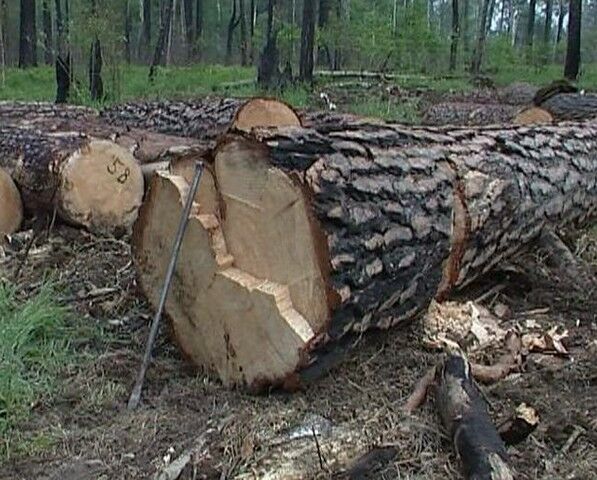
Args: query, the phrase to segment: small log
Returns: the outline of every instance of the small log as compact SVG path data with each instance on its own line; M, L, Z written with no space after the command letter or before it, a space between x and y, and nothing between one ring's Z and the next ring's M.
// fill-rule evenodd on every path
M582 121L597 118L597 95L574 93L562 93L550 97L540 103L540 107L546 110L558 121Z
M455 449L462 462L465 478L477 480L512 480L514 476L509 464L509 460L505 446L489 416L484 399L473 380L470 365L464 356L459 354L452 354L444 363L437 373L435 385L435 402L444 428L451 439Z
M510 123L517 112L517 106L494 104L479 104L473 103L445 102L430 106L424 114L422 120L422 124L427 125L487 125L503 123Z
M102 111L101 116L108 124L139 128L155 132L199 139L212 145L223 134L231 130L249 131L256 126L264 127L273 126L301 126L300 119L292 107L281 101L269 98L257 98L249 99L208 97L197 101L178 102L166 101L141 103L137 102L113 106Z
M317 129L288 128L254 129L250 135L229 135L219 143L199 194L207 186L204 200L198 202L197 239L183 245L187 281L178 284L167 310L178 331L177 340L195 363L216 370L226 385L244 385L253 389L279 384L293 389L303 381L302 372L325 361L319 346L371 328L386 328L414 318L435 299L441 301L454 289L478 277L537 237L546 225L562 225L589 217L597 207L597 164L593 153L597 147L597 127L591 124L554 126L469 129L426 129L366 121L350 121ZM163 277L164 248L175 229L163 220L165 213L179 211L187 183L182 177L161 176L136 227L133 247L142 289L151 300L159 293L155 279Z
M0 168L0 245L2 242L2 237L18 231L23 219L23 207L20 194L10 175L2 168Z
M19 188L25 208L34 211L56 211L63 220L69 223L86 227L92 231L100 233L111 233L129 230L136 217L142 200L144 184L140 167L128 151L108 140L98 140L76 133L63 132L50 134L31 129L6 126L0 129L0 166L7 170Z

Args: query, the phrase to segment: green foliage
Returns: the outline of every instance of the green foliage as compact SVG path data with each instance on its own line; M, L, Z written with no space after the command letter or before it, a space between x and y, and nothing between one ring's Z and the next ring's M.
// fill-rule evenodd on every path
M0 436L7 439L1 449L9 449L10 442L8 432L20 422L27 418L32 407L41 399L51 394L56 385L56 377L60 371L73 357L69 345L69 335L66 319L68 310L56 304L54 290L47 284L39 292L25 301L17 299L14 288L0 282Z

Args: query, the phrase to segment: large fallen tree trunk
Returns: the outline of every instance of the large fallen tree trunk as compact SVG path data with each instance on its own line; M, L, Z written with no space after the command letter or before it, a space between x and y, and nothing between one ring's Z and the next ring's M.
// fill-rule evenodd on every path
M433 105L426 110L423 116L422 123L425 125L488 125L502 123L510 123L519 109L515 106L510 105L466 103L452 102L446 102Z
M102 111L101 116L107 123L138 128L161 133L188 137L212 142L232 128L236 130L248 131L255 126L299 126L301 122L294 110L286 104L278 100L267 98L255 98L251 99L207 97L199 100L180 102L173 101L137 102L113 106Z
M558 93L543 100L539 99L534 106L527 108L518 113L514 120L517 124L533 124L569 121L583 121L597 118L597 95L584 95L577 93Z
M437 408L443 424L463 465L465 478L475 480L513 480L513 476L505 446L489 416L484 399L473 380L470 366L467 360L461 354L454 354L449 357L438 371L436 378L435 396Z
M17 231L21 224L23 217L23 208L21 198L17 188L9 174L4 169L0 168L0 246L3 242L3 236L11 234Z
M56 211L61 218L69 223L84 226L98 233L114 233L128 230L136 218L143 197L144 181L139 165L128 151L111 141L91 138L78 132L66 132L46 133L35 129L4 126L0 128L0 166L8 171L20 190L25 208L34 211Z
M253 130L252 135L229 135L220 142L200 187L204 195L191 218L166 308L181 348L195 363L214 369L227 385L241 384L253 389L273 385L294 388L326 364L320 346L372 327L386 328L416 317L434 298L442 301L453 288L467 284L538 236L546 225L559 226L589 217L597 207L597 128L596 124L474 129L427 129L361 121L348 121L314 129L290 128ZM162 173L155 177L134 229L133 249L141 286L152 303L156 304L177 222L189 184L181 177Z

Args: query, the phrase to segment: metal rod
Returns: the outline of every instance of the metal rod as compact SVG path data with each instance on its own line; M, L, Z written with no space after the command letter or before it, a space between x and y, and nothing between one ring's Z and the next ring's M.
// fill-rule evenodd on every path
M179 224L163 286L157 310L153 319L142 363L134 386L127 405L128 410L136 408L139 404L145 376L151 357L152 350L157 334L162 313L166 300L182 242L188 221L193 202L203 171L203 162L197 162L192 183L189 190Z

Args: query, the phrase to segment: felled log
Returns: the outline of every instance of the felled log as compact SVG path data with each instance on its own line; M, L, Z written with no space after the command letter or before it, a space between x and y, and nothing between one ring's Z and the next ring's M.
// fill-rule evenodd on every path
M436 406L444 427L451 439L457 453L462 462L465 478L477 480L513 480L513 476L505 446L489 416L484 399L473 381L470 366L465 357L457 353L448 357L437 374L435 392Z
M9 119L49 118L65 120L78 120L96 117L100 114L98 111L89 107L61 104L57 104L49 102L35 102L13 101L0 101L0 120L5 121Z
M433 105L426 110L422 119L422 124L427 125L488 125L502 123L509 123L518 111L517 106L494 104L485 104L450 102L445 102Z
M20 226L23 218L23 208L21 198L18 190L11 177L4 169L0 168L0 245L2 242L2 237L16 232Z
M107 108L101 112L101 116L106 122L111 124L138 128L155 132L198 139L214 143L217 138L230 129L248 131L255 126L277 126L281 125L296 126L301 124L299 117L290 106L278 100L267 98L255 98L251 99L207 97L199 100L179 102L170 101L140 102L128 103Z
M583 95L579 93L560 93L553 95L547 95L547 99L541 99L538 105L529 107L518 114L515 119L515 123L524 124L532 124L567 121L584 121L597 118L597 95Z
M143 177L139 166L131 154L125 149L108 140L99 140L74 132L45 133L35 129L4 126L0 128L0 166L8 171L20 190L25 208L34 211L56 211L61 218L70 223L83 226L99 233L118 232L129 229L136 218L143 194Z
M349 121L316 129L288 128L252 130L252 134L230 134L219 143L199 191L204 195L191 218L167 307L179 345L193 362L216 371L226 385L243 385L253 389L274 385L295 388L326 362L321 349L352 332L389 327L412 319L435 299L442 301L454 288L466 285L537 237L546 225L562 225L586 218L597 208L597 128L596 124L474 129L425 129L365 121ZM156 303L179 213L189 185L181 176L156 175L134 229L133 250L141 287L151 302Z

